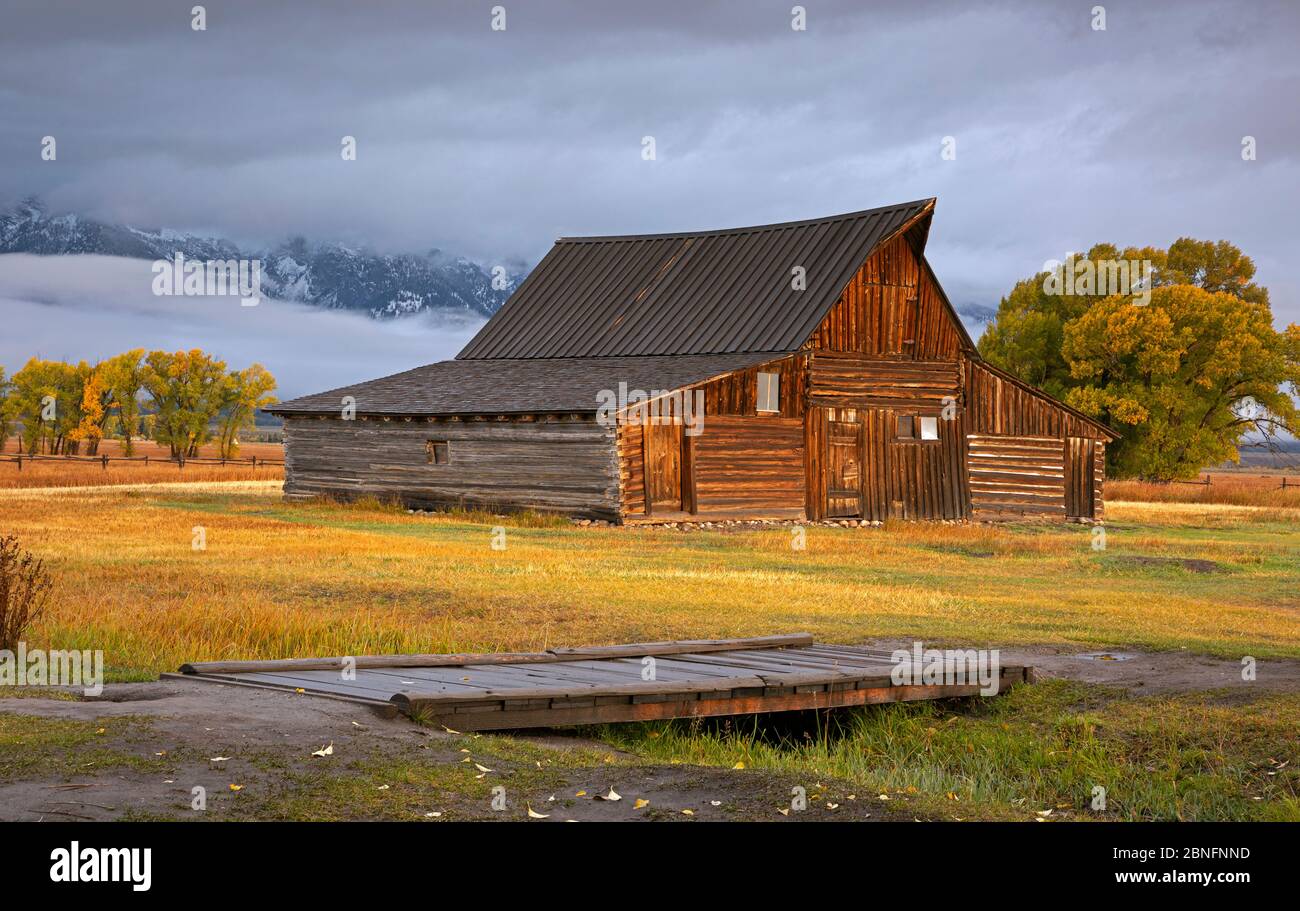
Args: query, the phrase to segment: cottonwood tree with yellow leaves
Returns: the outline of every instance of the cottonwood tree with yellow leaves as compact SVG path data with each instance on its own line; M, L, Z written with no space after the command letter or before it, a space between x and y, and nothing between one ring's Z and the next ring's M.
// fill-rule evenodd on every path
M122 438L124 455L131 456L146 413L154 440L169 447L173 458L194 457L201 446L216 438L223 458L237 455L239 431L252 425L258 409L274 402L275 378L260 364L227 373L225 362L199 349L171 352L133 349L92 366L83 361L75 365L33 358L7 381L0 370L0 442L15 427L21 427L21 444L28 453L67 454L96 454L100 440L116 432Z
M1044 290L1048 272L1020 282L1001 303L995 319L979 342L980 353L988 360L1041 387L1120 432L1121 439L1107 448L1108 468L1115 475L1164 480L1193 476L1204 466L1238 459L1238 446L1250 435L1266 443L1300 432L1300 412L1293 397L1300 393L1300 325L1275 329L1266 289L1254 283L1255 264L1231 243L1182 239L1165 251L1153 248L1120 250L1106 243L1091 248L1086 258L1098 264L1119 259L1151 261L1153 271L1149 302L1128 293L1102 297L1054 294Z

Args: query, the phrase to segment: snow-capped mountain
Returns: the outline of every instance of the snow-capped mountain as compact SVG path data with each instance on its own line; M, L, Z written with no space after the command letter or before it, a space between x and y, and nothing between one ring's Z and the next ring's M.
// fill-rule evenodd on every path
M435 250L423 255L384 255L339 244L311 243L302 238L291 239L270 250L246 250L223 238L202 236L165 229L142 229L126 225L101 223L71 214L51 216L37 199L29 199L0 216L0 253L28 253L42 255L93 254L148 259L170 259L178 252L191 260L259 259L262 264L262 289L268 296L331 308L365 311L374 318L384 319L420 313L477 318L492 316L522 279L526 270L518 264L503 266L501 288L494 288L492 268Z

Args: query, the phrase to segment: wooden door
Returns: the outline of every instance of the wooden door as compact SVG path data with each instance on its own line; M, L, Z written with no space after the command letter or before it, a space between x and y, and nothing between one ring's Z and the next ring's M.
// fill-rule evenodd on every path
M1065 492L1067 517L1095 518L1095 463L1097 456L1097 441L1088 438L1071 437L1066 440Z
M647 499L647 513L658 507L674 511L683 509L682 484L682 471L683 429L681 424L651 423L644 426Z
M825 467L827 501L825 515L829 517L856 517L862 515L862 486L863 480L862 451L862 425L860 419L846 421L841 414L839 419L827 419Z

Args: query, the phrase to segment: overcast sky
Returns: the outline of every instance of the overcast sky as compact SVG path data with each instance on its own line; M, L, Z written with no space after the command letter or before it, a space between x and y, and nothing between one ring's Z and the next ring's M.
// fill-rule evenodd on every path
M533 264L559 235L686 230L805 218L937 195L929 256L955 303L988 305L1047 260L1101 241L1165 246L1180 235L1233 240L1255 259L1280 323L1300 320L1300 286L1293 266L1299 238L1300 3L1106 2L1106 30L1092 29L1095 2L806 2L807 31L792 30L790 1L505 0L506 30L492 31L492 1L208 2L206 31L191 30L191 2L5 0L0 37L0 204L36 193L52 208L107 220L215 232L246 242L274 242L295 234L395 251L447 250L491 263L517 259ZM57 137L58 161L40 161L41 138ZM343 136L357 137L357 161L340 159ZM1242 137L1256 137L1257 161L1242 161ZM642 160L644 136L655 137L657 160ZM940 157L947 136L956 138L956 160Z

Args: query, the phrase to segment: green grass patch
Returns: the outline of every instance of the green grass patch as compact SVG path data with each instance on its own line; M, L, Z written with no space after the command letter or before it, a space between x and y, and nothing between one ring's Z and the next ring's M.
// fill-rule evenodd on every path
M752 718L725 724L696 721L608 727L600 734L606 741L650 761L733 767L737 764L802 776L811 788L839 781L841 790L856 790L858 798L904 800L913 811L931 818L1026 819L1195 820L1300 819L1300 771L1290 764L1300 743L1300 694L1267 695L1238 703L1216 693L1133 699L1104 688L1063 681L1016 687L997 699L896 704L806 717L802 729L774 726L771 719ZM1105 788L1105 809L1092 809L1097 787Z

